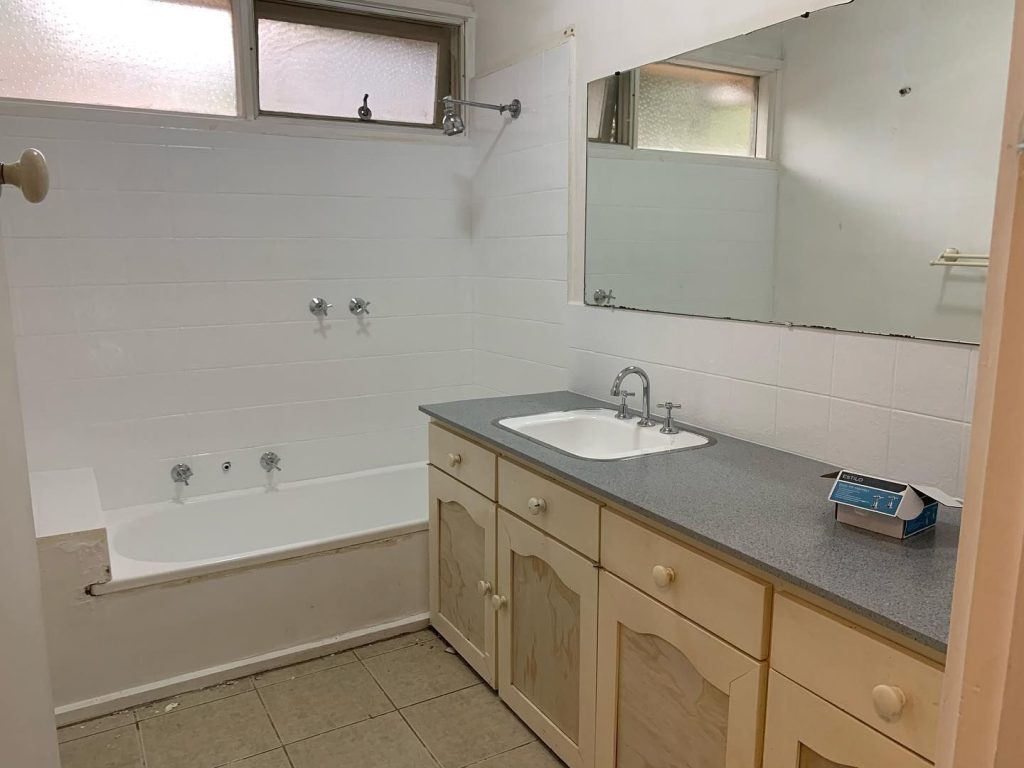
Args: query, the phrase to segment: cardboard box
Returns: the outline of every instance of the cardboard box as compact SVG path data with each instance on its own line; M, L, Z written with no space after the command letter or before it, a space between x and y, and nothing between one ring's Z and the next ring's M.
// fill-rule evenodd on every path
M951 496L936 488L869 476L845 469L823 476L835 479L828 499L835 503L836 521L900 539L904 539L932 528L936 523L939 504L955 508L962 507L962 500Z

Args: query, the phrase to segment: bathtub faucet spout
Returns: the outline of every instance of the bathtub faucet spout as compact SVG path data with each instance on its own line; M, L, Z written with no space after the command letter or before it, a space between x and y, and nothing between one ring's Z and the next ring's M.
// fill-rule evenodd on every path
M280 471L280 457L274 452L270 451L263 454L260 459L260 464L264 471L270 473L275 470Z
M187 487L189 484L189 480L193 475L193 471L189 465L183 463L179 463L172 467L170 474L174 483L182 483Z

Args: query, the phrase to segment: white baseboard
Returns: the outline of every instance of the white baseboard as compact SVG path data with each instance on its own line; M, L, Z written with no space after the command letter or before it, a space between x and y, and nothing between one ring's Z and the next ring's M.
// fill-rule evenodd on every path
M251 674L316 658L424 628L429 625L429 613L420 613L395 621L252 657L162 680L95 698L76 702L59 707L55 711L57 725L62 726L79 722Z

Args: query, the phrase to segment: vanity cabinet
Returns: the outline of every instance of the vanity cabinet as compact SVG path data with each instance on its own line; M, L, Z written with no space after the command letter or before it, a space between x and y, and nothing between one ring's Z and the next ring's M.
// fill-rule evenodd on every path
M432 466L429 470L429 559L430 563L429 592L431 622L439 632L491 687L496 686L496 636L495 617L489 601L495 584L496 519L497 511L495 503Z
M767 664L752 659L704 629L605 571L600 575L598 686L596 768L759 768Z
M593 763L596 654L597 650L598 571L594 563L505 510L499 510L497 552L497 589L491 603L497 614L499 696L571 768L589 768Z
M927 768L934 757L943 668L902 646L794 596L787 584L720 558L691 541L663 532L645 519L616 510L509 456L433 424L430 429L430 613L434 627L569 768Z
M770 674L763 768L930 768L930 763L832 704L773 670Z

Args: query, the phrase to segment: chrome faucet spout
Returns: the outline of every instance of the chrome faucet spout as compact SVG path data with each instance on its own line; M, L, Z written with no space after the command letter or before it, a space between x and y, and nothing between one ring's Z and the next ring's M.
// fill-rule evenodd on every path
M642 385L643 411L638 426L645 427L653 426L655 422L651 419L651 383L648 374L640 367L632 365L621 370L614 379L610 394L614 397L620 396L622 383L627 376L635 374L641 379Z

